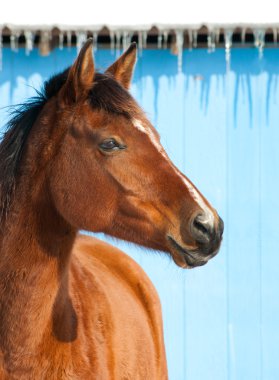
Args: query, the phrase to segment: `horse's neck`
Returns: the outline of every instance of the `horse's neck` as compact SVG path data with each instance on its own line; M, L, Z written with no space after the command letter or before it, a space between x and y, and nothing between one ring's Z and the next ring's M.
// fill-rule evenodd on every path
M16 199L1 234L0 269L0 348L9 353L28 348L30 351L38 345L46 331L52 329L54 319L65 314L61 308L66 307L64 300L69 298L67 292L68 270L71 252L76 233L62 219L51 205L43 190L36 199L31 201L26 198Z

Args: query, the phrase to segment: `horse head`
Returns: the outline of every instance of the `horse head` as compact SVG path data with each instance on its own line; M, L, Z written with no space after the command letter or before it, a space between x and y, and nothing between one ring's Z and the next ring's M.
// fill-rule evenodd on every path
M55 124L65 131L52 163L49 178L51 195L57 209L66 221L78 229L101 232L150 248L169 253L177 265L184 268L190 268L204 264L218 252L222 238L223 222L216 211L188 178L173 164L160 142L160 137L140 107L128 91L136 59L136 47L133 43L124 54L103 73L96 73L92 53L92 40L87 40L75 62L66 73L66 80L56 96L57 114Z

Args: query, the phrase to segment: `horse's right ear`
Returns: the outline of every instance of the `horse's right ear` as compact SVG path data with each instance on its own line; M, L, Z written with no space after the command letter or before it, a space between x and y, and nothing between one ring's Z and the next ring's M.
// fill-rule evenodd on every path
M66 82L61 91L61 100L67 104L74 103L82 99L87 97L89 91L92 87L93 82L94 78L94 62L92 53L93 41L90 37L85 43L81 49L79 54L74 64L70 68Z

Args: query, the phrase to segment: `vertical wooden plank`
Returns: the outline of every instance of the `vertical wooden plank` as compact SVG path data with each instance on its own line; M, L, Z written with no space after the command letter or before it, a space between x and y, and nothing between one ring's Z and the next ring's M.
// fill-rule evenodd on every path
M261 258L262 270L262 318L263 370L262 379L267 380L279 379L279 363L278 356L279 334L278 322L279 308L279 299L278 295L279 287L279 262L278 247L279 227L278 223L279 201L279 150L278 146L279 136L279 89L277 84L279 79L279 53L278 49L269 49L264 52L264 74L262 80L262 107L261 156L261 237L262 256Z
M184 134L183 125L183 118L184 104L183 100L184 92L184 74L177 74L177 58L171 54L168 50L163 51L157 50L148 50L143 52L142 59L142 75L143 79L142 90L142 104L148 115L152 120L161 135L162 142L171 158L178 167L182 168L183 164L183 155L184 147L183 138ZM184 362L185 358L184 333L185 326L184 315L184 272L177 268L173 262L167 257L163 260L162 255L159 256L151 252L143 257L142 265L153 281L159 293L164 313L164 329L170 379L184 379Z
M185 100L185 172L218 211L225 221L225 237L228 232L226 224L226 101L224 90L224 82L225 64L223 50L218 50L209 55L205 48L189 52L184 57L187 80L187 86ZM190 380L204 379L225 380L227 376L226 325L226 241L224 241L220 253L204 267L194 269L186 273L186 309L185 313L186 333L186 349L185 353L186 367L185 379Z
M231 56L231 66L232 70L229 74L228 91L230 102L228 130L228 171L229 175L228 182L228 219L229 237L228 244L229 254L228 259L229 309L228 334L229 356L229 371L231 380L246 379L260 380L261 366L260 323L260 277L261 273L260 262L260 246L259 242L260 230L259 182L260 178L259 167L259 144L258 95L258 79L259 69L258 52L254 50L233 49Z

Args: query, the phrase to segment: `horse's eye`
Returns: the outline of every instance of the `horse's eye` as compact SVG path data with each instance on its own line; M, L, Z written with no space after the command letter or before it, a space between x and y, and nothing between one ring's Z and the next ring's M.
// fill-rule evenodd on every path
M125 147L125 146L120 144L113 138L108 138L110 139L105 139L99 146L103 151L107 152L116 151L114 150L124 149Z

